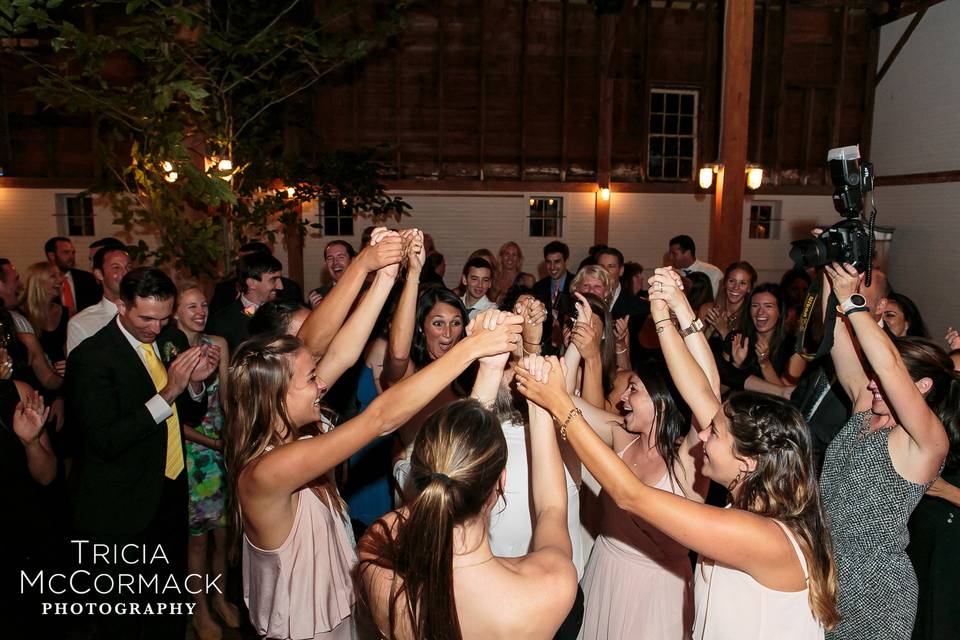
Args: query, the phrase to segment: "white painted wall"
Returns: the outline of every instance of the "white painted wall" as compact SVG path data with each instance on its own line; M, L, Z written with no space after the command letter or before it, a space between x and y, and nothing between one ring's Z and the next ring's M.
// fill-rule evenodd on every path
M542 247L549 239L528 237L526 216L530 196L554 196L563 198L564 224L563 240L571 247L570 269L574 269L594 242L594 193L494 192L396 192L412 205L412 215L400 223L404 226L418 226L431 233L447 261L447 285L455 286L466 257L475 249L485 247L496 253L502 243L509 239L519 242L526 256L524 269L535 274L542 259ZM613 193L611 202L610 244L622 250L628 259L642 263L649 272L661 263L670 237L685 232L697 241L699 255L708 255L710 197L705 195ZM11 258L20 268L43 258L42 245L47 238L58 234L55 207L56 193L76 193L72 190L42 189L0 189L0 218L9 232L0 236L0 256ZM788 265L789 240L804 237L814 224L829 224L837 220L828 197L780 196L763 200L780 201L782 218L778 240L752 240L747 238L750 199L745 203L743 256L757 267L761 281L778 280ZM304 251L305 284L308 289L319 285L324 271L322 248L331 239L314 232L306 237ZM103 204L95 201L96 238L123 232L111 224L112 214ZM94 238L78 238L75 242L80 253L77 265L85 267L85 246ZM343 238L357 247L366 220L357 220L353 236ZM307 204L303 214L312 222L316 222L317 207ZM283 242L274 247L277 257L286 262Z
M960 169L960 121L956 114L960 99L960 75L956 70L956 60L960 58L960 40L955 36L960 28L960 2L944 2L931 6L877 88L874 109L872 159L878 176ZM956 244L960 236L960 217L957 204L960 200L960 182L877 188L878 224L896 227L891 253L889 275L895 289L913 298L920 308L935 339L943 336L947 327L960 325L960 299L952 284L960 270L960 253ZM879 64L883 62L911 20L911 15L881 29Z

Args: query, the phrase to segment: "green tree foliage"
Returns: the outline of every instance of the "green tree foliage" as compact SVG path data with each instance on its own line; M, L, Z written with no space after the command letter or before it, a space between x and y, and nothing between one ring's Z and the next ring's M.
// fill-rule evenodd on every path
M405 2L321 2L313 0L175 1L148 0L63 2L59 0L0 0L0 38L32 36L50 44L44 51L12 49L36 69L38 79L33 91L41 101L60 111L89 114L94 121L105 177L93 190L107 194L120 225L156 237L154 249L140 248L160 263L168 262L196 273L215 274L229 258L229 247L254 237L273 239L283 229L307 230L298 205L308 201L333 197L346 198L356 214L378 219L403 216L410 205L387 195L379 181L381 149L293 153L284 142L292 128L308 132L312 114L311 88L366 57L398 31ZM231 167L217 165L220 159L230 159Z

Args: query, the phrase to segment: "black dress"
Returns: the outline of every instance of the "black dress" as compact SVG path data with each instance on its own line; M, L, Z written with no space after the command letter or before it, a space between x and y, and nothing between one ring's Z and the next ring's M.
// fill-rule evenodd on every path
M907 551L916 572L919 591L917 614L912 636L914 640L946 640L956 638L960 632L960 554L960 509L943 499L925 496L920 502L909 521L910 541ZM960 469L942 475L943 480L960 487Z

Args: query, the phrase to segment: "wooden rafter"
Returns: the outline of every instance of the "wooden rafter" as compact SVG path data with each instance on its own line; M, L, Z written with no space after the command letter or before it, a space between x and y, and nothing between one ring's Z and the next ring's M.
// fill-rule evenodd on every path
M913 18L889 54L877 73L874 84L879 85L883 78L890 68L910 38L924 16L927 9L923 8L914 14Z

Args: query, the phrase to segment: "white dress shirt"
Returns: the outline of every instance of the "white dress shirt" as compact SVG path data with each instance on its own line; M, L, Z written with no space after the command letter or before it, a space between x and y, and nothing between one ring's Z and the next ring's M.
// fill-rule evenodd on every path
M472 320L483 311L496 307L496 304L489 300L486 295L475 302L472 306L468 306L467 297L469 294L465 293L461 300L467 309L469 319Z
M117 313L118 309L115 303L103 297L99 303L85 309L70 319L68 324L66 346L68 357L72 350L84 340L93 335L108 324Z
M720 288L723 278L723 271L714 265L696 259L690 266L681 270L684 275L688 275L691 272L701 272L708 276L712 285L713 291L715 298L719 293Z

